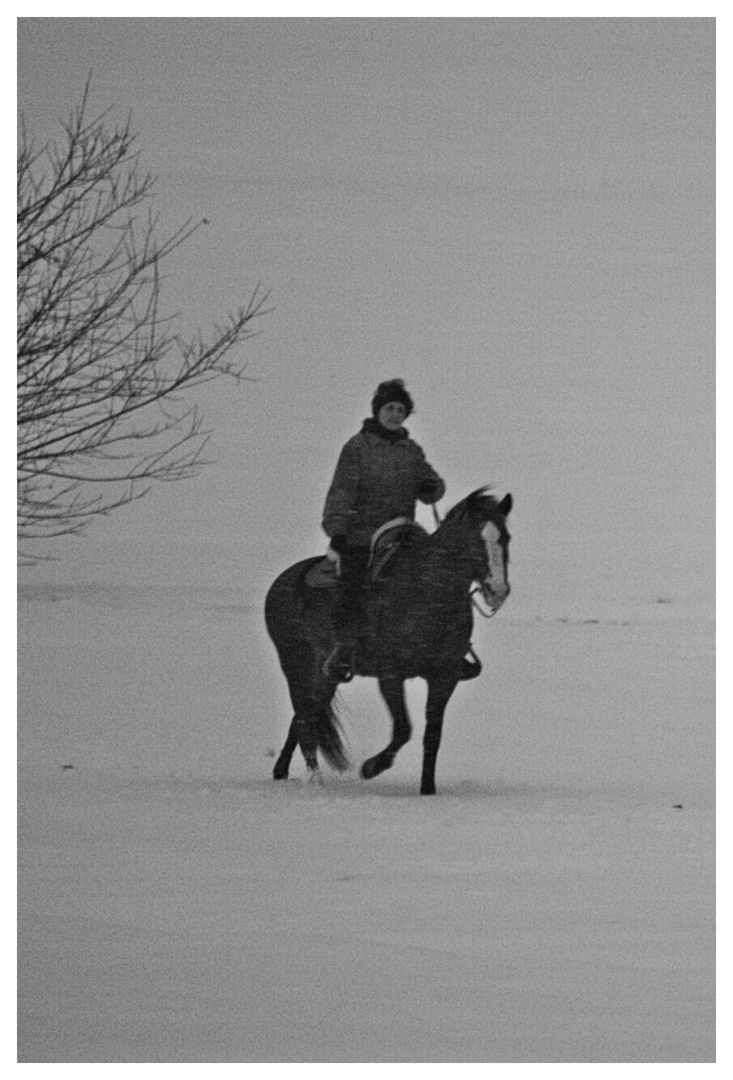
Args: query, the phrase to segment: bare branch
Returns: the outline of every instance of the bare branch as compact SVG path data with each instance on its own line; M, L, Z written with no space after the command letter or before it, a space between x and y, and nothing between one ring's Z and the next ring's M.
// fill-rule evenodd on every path
M112 124L109 111L87 121L88 82L80 103L63 126L63 138L37 152L21 118L18 158L18 527L21 543L81 533L95 516L108 514L145 494L153 481L172 481L191 476L206 463L202 455L208 436L195 407L184 400L196 387L222 375L242 379L243 368L232 352L254 334L253 321L266 311L267 296L257 286L247 303L207 340L199 333L189 342L176 334L174 321L161 315L161 263L194 234L200 223L188 221L172 235L160 237L156 214L139 214L151 197L155 179L139 169L139 153L129 119L123 126ZM20 552L26 561L46 556Z

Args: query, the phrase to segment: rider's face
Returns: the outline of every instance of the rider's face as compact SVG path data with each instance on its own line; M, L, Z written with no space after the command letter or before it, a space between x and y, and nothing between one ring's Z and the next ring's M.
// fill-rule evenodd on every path
M406 408L401 402L389 402L382 406L378 413L377 419L382 426L388 430L393 431L398 430L402 425L406 417Z

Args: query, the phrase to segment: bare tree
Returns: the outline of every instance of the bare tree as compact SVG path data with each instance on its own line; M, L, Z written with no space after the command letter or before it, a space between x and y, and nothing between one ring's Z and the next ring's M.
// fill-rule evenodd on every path
M212 339L182 340L160 308L161 263L199 227L190 221L173 235L159 239L157 218L148 207L155 179L140 172L136 142L128 121L123 127L111 121L109 111L87 121L88 83L80 104L63 126L63 137L36 152L21 120L18 157L18 529L22 558L34 560L25 543L80 532L98 515L105 515L143 495L154 481L173 481L192 476L204 462L202 451L208 436L195 405L183 393L221 375L242 378L242 365L230 359L231 349L253 335L252 320L263 312L264 297L257 288L247 304L214 330Z

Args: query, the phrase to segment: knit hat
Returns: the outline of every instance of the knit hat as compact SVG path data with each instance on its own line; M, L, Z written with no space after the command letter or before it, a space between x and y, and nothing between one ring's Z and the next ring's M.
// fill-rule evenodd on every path
M404 405L408 417L414 408L413 400L405 388L404 379L392 379L379 384L372 401L372 413L376 417L383 406L391 402L398 402Z

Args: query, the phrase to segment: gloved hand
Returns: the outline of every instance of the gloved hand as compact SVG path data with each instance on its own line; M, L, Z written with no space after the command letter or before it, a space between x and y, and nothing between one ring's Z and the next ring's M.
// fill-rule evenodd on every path
M327 558L334 564L337 576L340 576L341 570L341 555L349 546L347 538L344 534L338 534L331 538L326 554Z
M428 478L420 483L417 488L417 496L420 501L430 503L435 503L440 497L440 488L436 481Z

